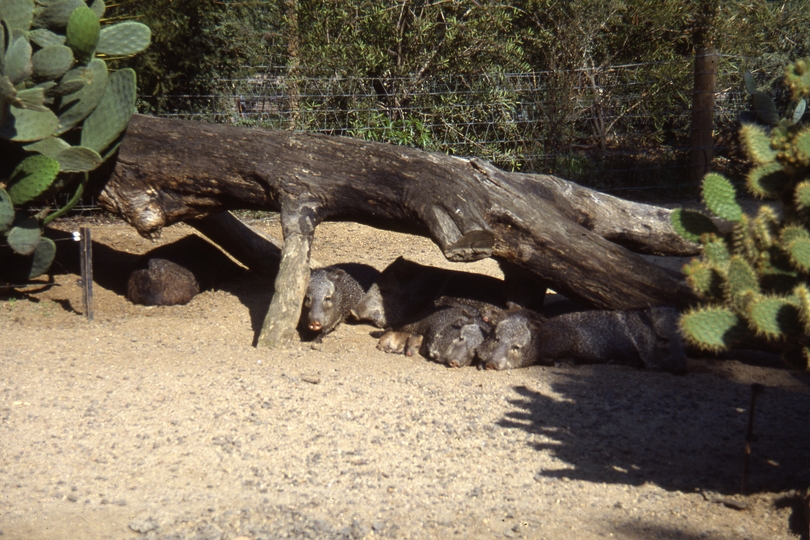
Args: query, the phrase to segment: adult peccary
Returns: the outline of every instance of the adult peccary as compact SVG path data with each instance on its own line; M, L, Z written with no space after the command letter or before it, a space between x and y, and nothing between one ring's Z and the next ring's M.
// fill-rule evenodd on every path
M569 360L584 363L602 363L613 362L675 373L683 372L686 367L686 358L683 345L678 332L678 311L668 307L653 307L641 310L613 311L600 310L570 313L547 319L532 311L523 309L507 310L497 314L488 313L494 324L492 335L477 349L482 368L499 370L517 368L539 363L548 364Z
M186 304L197 294L240 276L245 270L232 260L216 246L196 235L189 235L175 242L158 247L139 257L130 273L127 283L126 296L132 303L150 305L177 305Z
M184 305L200 292L199 283L193 274L185 268L169 260L156 258L148 259L147 268L134 270L130 275L127 285L127 298L134 303L152 306L157 305Z
M310 331L318 332L316 340L320 340L348 318L350 311L364 296L380 275L379 271L368 265L356 263L342 263L312 270L308 287L305 296L302 320Z
M489 332L488 328L481 319L474 322L462 325L441 354L442 358L447 365L451 367L464 367L472 364L476 356L478 348L483 344Z
M399 257L384 270L377 281L352 311L352 315L358 320L370 322L379 328L397 327L424 318L424 313L429 312L432 307L462 305L478 308L485 305L502 306L506 300L503 280L479 274L451 270L422 265Z

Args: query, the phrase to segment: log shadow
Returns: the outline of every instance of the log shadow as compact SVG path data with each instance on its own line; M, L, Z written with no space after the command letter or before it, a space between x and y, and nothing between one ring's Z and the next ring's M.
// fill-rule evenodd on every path
M139 255L117 250L95 240L92 242L93 262L93 282L120 295L125 295L127 279L131 270L136 266ZM49 272L54 275L63 274L73 274L80 280L81 270L79 242L73 241L73 233L54 229L46 229L46 236L50 237L57 245L56 256Z
M703 490L736 495L741 489L745 442L751 393L750 385L703 375L674 376L661 373L637 372L617 366L584 366L570 370L547 370L543 376L553 381L549 395L522 386L514 387L515 395L508 400L516 408L497 423L502 427L522 430L534 435L530 443L536 450L549 453L565 464L558 469L537 471L536 478L566 478L597 482L637 485L650 482L668 490L688 491ZM757 398L754 428L756 439L752 446L745 493L780 491L809 485L810 481L810 434L807 417L810 410L810 382L806 375L797 374L796 385L768 387ZM637 379L638 384L627 384L627 378Z

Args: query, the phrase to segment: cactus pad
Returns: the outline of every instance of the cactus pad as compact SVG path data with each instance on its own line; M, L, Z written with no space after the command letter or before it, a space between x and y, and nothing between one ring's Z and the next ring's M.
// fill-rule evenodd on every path
M771 339L782 338L791 333L800 331L800 325L798 307L781 297L767 296L758 299L750 303L747 315L750 324L758 335Z
M810 181L803 181L797 185L795 190L794 197L795 203L800 210L807 210L810 206Z
M85 0L58 0L51 2L43 2L48 5L36 9L33 21L33 26L39 28L62 29L67 27L71 15L73 11L81 7L87 7Z
M787 186L789 180L784 170L783 165L777 162L770 162L755 167L750 170L747 176L747 186L750 191L757 196L763 198L776 198Z
M803 165L810 165L810 128L807 128L798 133L793 141L793 147L795 150L798 161Z
M75 62L73 53L70 48L63 45L49 45L38 51L32 56L33 74L33 78L41 80L56 80L72 68Z
M20 255L32 255L40 241L41 235L39 220L33 217L30 217L23 220L15 226L11 228L6 238L8 244L14 252Z
M42 112L50 112L50 110L45 106L46 100L44 89L40 87L31 88L19 91L16 96L16 100L19 104L18 106L25 109Z
M5 189L0 188L0 233L4 233L10 229L15 217L15 211L10 196Z
M141 52L149 46L151 39L151 33L150 28L141 23L133 21L128 21L104 27L101 31L100 38L98 44L98 53L105 54L111 56L128 56Z
M63 98L59 113L59 127L56 134L60 135L73 128L90 114L100 102L105 94L108 81L108 76L106 64L103 60L93 59L82 74L86 83L80 90Z
M741 220L742 215L742 209L736 201L736 191L732 184L723 176L716 173L709 173L703 178L702 189L703 199L709 210L717 216L728 221L736 222Z
M4 120L0 126L0 137L14 141L21 142L28 142L40 140L54 134L57 128L59 120L54 113L50 111L38 111L11 107L6 110L6 114Z
M98 152L103 152L125 129L135 109L136 89L136 76L134 71L130 69L124 69L111 74L106 93L91 115L87 117L83 125L81 140L81 144Z
M92 0L89 7L93 10L99 19L101 19L105 13L106 9L105 3L101 0Z
M714 235L703 238L704 246L704 257L708 263L717 269L725 272L730 261L731 254L726 243L723 239L719 238Z
M810 59L805 58L789 65L786 70L786 81L789 88L790 88L795 99L805 98L810 97Z
M52 32L49 29L39 28L28 33L30 41L42 48L57 45L64 45L66 41L66 36Z
M35 250L31 256L22 256L14 254L5 260L2 270L4 276L8 279L18 281L33 279L45 273L53 262L56 251L55 243L51 239L42 237Z
M30 26L33 19L34 11L34 4L33 0L0 0L0 10L1 18L6 21L11 29L18 29L27 30Z
M786 246L792 263L799 270L806 272L810 270L810 239L804 238L798 238L791 242Z
M764 164L775 160L777 153L771 146L770 138L762 127L751 124L746 124L741 128L740 135L749 156L756 164Z
M717 296L720 290L722 279L715 268L697 259L693 259L691 262L686 264L683 268L683 272L686 277L687 284L701 296L705 298L711 298Z
M759 293L760 289L757 275L754 269L746 260L739 256L733 256L730 261L728 267L726 285L727 297L732 299L748 292Z
M805 334L810 334L810 289L804 284L799 284L794 290L793 294L799 307L799 312L800 320L804 328Z
M55 160L41 154L28 157L19 164L12 173L7 191L11 197L12 202L16 205L24 204L36 198L50 187L59 171L59 163Z
M53 159L57 159L57 156L64 150L71 147L70 145L62 139L57 137L49 137L25 146L24 149L29 152L35 152L49 157Z
M55 257L56 249L55 243L49 238L42 237L32 257L27 277L29 279L33 279L45 273L50 267Z
M32 61L32 48L29 42L23 35L14 39L10 44L5 53L4 62L4 70L3 74L8 77L12 84L15 86L24 81L31 76L33 70Z
M85 5L74 10L71 15L67 27L66 34L67 38L66 45L72 49L77 59L83 62L92 57L98 43L100 34L100 25L99 20L94 11Z
M775 104L770 96L761 91L753 93L752 97L753 107L756 113L758 121L770 126L774 126L778 124L780 120L779 114Z
M805 98L803 98L798 101L796 108L794 110L791 120L791 124L796 124L800 122L806 110L807 102Z
M719 230L709 217L700 212L687 209L674 209L669 217L674 230L682 237L691 242L698 242L703 234L718 234Z
M702 349L710 351L719 351L731 345L745 334L746 326L743 320L735 313L729 309L721 307L704 307L687 312L682 317L680 322L682 334L688 342Z
M72 146L60 152L56 158L59 163L61 172L69 173L90 171L96 169L102 162L101 156L95 151L89 148L82 146Z

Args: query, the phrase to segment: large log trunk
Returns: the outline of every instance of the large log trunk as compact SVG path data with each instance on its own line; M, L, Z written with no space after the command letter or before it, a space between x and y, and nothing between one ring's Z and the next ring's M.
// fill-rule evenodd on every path
M429 236L451 261L470 261L493 256L527 269L562 294L599 308L628 309L660 304L683 306L695 298L678 274L649 263L635 253L684 256L698 254L698 246L683 241L670 227L668 209L621 200L552 176L503 172L485 161L453 157L399 146L305 133L258 130L228 126L134 116L123 141L113 173L100 190L99 204L123 217L145 236L157 236L162 227L185 220L210 233L229 218L210 217L232 209L262 209L280 211L284 239L273 299L259 342L276 347L293 337L308 276L309 252L315 227L323 220L353 221L376 227ZM238 249L243 255L259 249L260 242L248 240ZM273 257L272 248L262 256ZM258 264L255 255L248 265ZM230 235L221 235L223 244Z

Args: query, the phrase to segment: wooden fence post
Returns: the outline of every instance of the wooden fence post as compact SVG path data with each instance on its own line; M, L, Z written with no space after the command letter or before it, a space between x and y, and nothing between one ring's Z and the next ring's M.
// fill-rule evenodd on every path
M719 56L716 48L706 48L698 50L695 57L694 82L691 122L691 134L689 158L690 179L694 185L698 185L706 173L710 171L714 153L712 133L713 129L714 99L716 84L716 78Z

